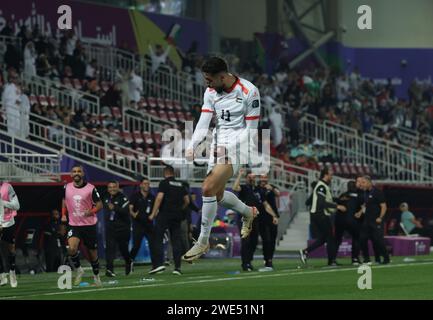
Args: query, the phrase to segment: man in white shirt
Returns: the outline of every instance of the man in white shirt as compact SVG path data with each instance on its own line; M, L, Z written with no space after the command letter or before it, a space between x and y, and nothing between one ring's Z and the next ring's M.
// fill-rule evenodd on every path
M16 136L20 136L20 102L21 104L20 96L21 94L18 85L18 77L15 73L11 73L9 77L9 82L5 85L4 90L2 96L2 104L6 111L7 124L8 130L8 134Z
M170 45L167 45L167 47L165 51L163 51L162 45L158 44L156 46L156 50L155 52L150 44L149 47L149 51L152 63L151 71L152 75L158 69L161 64L166 64L167 58L170 51Z
M139 76L132 70L131 71L129 77L128 83L129 101L130 102L136 103L141 100L141 96L143 93L143 79Z
M243 216L242 220L241 237L246 239L251 232L253 221L258 213L257 208L247 206L233 193L225 190L226 183L239 170L245 159L241 153L249 153L251 144L254 139L260 116L260 95L258 89L249 81L239 78L228 72L227 62L218 57L210 57L201 68L208 86L204 94L204 101L200 118L195 129L191 142L187 148L186 153L187 160L192 161L197 148L206 136L212 119L215 114L217 123L213 133L213 138L208 165L208 174L203 183L202 189L203 199L201 232L198 240L192 248L183 256L183 260L190 262L197 259L209 250L209 238L213 222L216 216L218 204L227 209L235 210ZM238 158L239 150L241 154Z

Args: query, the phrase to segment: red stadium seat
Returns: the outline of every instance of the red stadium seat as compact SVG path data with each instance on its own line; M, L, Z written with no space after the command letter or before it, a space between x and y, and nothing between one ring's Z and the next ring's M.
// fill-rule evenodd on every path
M33 106L34 105L38 104L38 101L35 95L33 94L32 93L29 97L30 104Z
M165 109L166 107L164 99L160 98L157 98L157 104L160 109Z
M180 102L179 101L175 101L173 102L174 104L174 108L178 111L182 111L182 106Z
M168 120L168 116L166 112L161 110L159 112L159 117L164 120Z
M350 175L350 172L347 164L345 163L341 163L341 167L342 169L343 175L348 176Z
M168 114L168 119L173 122L177 122L178 120L178 119L173 111L169 111Z
M162 137L160 133L154 133L153 136L153 138L156 144L160 146L162 143Z
M150 107L153 109L157 107L157 102L156 98L152 97L148 97L148 100L147 98Z
M112 107L111 109L113 117L118 120L122 118L122 114L119 107Z
M140 131L134 131L133 133L133 137L136 144L140 144L143 143L144 139L143 141L143 136Z
M72 84L69 78L68 77L64 77L62 81L63 85L67 87L72 88Z
M358 163L355 165L358 175L365 175L367 174L364 169L364 166Z
M166 99L165 100L165 105L167 110L172 111L174 108L174 104L172 100Z
M183 122L187 121L186 120L185 116L183 112L178 112L176 113L178 121L183 123Z
M186 112L186 119L189 121L193 121L194 119L194 117L193 117L191 112L187 111L189 112Z
M48 101L50 105L50 106L55 107L53 106L58 106L58 102L56 98L54 96L50 96L48 97Z
M82 85L81 81L80 80L75 78L74 80L73 78L73 85L75 89L80 90L81 90L83 86Z
M144 134L143 132L143 141L148 145L150 145L154 143L155 142L150 133L145 132Z
M131 144L134 140L131 133L129 132L122 132L121 136L122 136L124 142L129 143L127 144Z
M159 118L159 116L155 109L150 109L152 110L149 110L148 114L154 117Z
M332 168L335 174L338 175L342 175L343 173L342 169L341 168L339 163L337 162L336 162L332 164Z
M42 95L40 95L38 96L39 104L43 106L48 106L49 104L46 96Z
M348 166L348 170L349 168L350 175L355 176L358 174L358 171L357 171L354 163L349 163Z
M364 172L366 175L370 175L370 176L372 175L372 171L370 167L369 166L369 165L364 164L363 166Z

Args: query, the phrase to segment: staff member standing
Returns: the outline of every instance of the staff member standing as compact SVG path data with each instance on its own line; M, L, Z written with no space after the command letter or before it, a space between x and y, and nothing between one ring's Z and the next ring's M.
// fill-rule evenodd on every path
M104 197L103 202L105 214L106 248L106 276L111 277L115 277L114 268L114 260L116 253L116 243L125 261L125 274L129 275L131 271L132 265L131 267L132 260L131 260L128 248L130 237L130 225L129 206L128 208L129 201L125 195L119 190L119 183L116 181L109 181L107 188L107 195Z
M148 274L153 274L165 271L164 260L163 239L165 230L169 230L172 244L175 267L173 274L177 275L181 275L181 258L182 254L181 233L181 222L183 218L183 211L189 204L189 196L181 182L176 180L174 176L174 168L167 165L164 169L164 180L160 182L158 192L152 212L149 218L151 220L155 220L155 266Z
M316 241L305 249L299 251L301 262L305 264L306 263L308 254L314 250L320 247L325 243L327 244L328 266L337 266L336 259L335 240L331 218L331 214L338 210L345 211L345 206L338 205L334 202L330 188L333 173L329 168L325 167L320 173L320 178L313 191L312 202L310 212L310 216L312 227L315 227L318 234Z
M237 192L240 200L248 206L257 208L259 212L263 212L260 194L259 192L255 193L256 185L256 177L249 169L246 173L245 184L240 185L240 181L246 170L240 168L238 176L233 185L233 191ZM254 270L252 262L257 245L259 232L259 219L254 219L252 223L252 228L248 238L241 238L241 255L242 265L241 263L242 270L250 272Z
M355 218L355 214L359 211L360 205L359 195L355 181L349 181L347 185L347 191L340 195L337 203L345 207L345 211L338 210L335 219L336 252L338 252L338 249L342 242L343 236L346 231L352 236L352 265L359 265L359 259L360 245L359 241L361 224L359 220Z
M131 259L134 260L141 246L143 237L146 237L149 246L150 256L153 268L155 268L154 247L154 229L153 222L149 218L155 201L155 197L150 190L150 181L146 178L142 178L140 186L140 191L132 195L129 206L129 210L133 223L133 247L130 253Z
M369 176L363 176L361 179L361 187L363 191L363 202L362 209L356 213L356 217L359 218L363 215L363 222L361 228L360 241L363 254L363 263L371 263L368 248L368 240L370 239L373 243L373 248L378 250L378 254L384 257L382 264L388 264L390 261L389 255L386 249L384 238L384 225L383 220L387 210L387 206L383 192L374 186Z
M261 211L258 217L259 223L259 234L262 239L263 253L265 265L264 267L259 269L260 272L273 271L273 264L272 262L276 244L276 240L278 229L278 225L279 217L276 199L279 195L279 189L269 184L267 175L261 175L259 185L257 188L260 194L261 198L263 213Z

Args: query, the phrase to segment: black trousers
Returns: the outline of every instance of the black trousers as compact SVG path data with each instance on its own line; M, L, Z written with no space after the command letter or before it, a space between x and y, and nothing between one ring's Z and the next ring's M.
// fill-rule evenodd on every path
M333 234L333 230L331 218L323 214L317 213L310 214L312 227L316 230L317 234L316 241L306 248L307 253L313 251L321 246L326 243L327 244L327 248L328 264L334 262L336 258L336 249L335 238Z
M181 265L182 248L181 237L181 222L180 218L176 217L176 214L171 213L167 214L163 212L160 212L156 219L155 230L155 255L154 253L155 260L154 267L162 266L164 262L164 251L163 240L165 231L168 229L170 234L170 238L172 246L173 252L173 257L176 269L180 269Z
M51 236L48 236L45 241L44 245L44 249L46 266L46 272L57 272L57 271L59 267L62 263L62 247L59 247L57 243L57 239Z
M126 263L130 263L131 260L128 247L130 238L130 228L119 228L107 225L106 228L106 268L109 270L114 271L114 260L116 257L117 246L118 246L122 256Z
M259 233L262 240L263 254L266 266L271 266L273 257L275 250L277 234L278 230L278 226L272 223L272 221L267 220L259 221Z
M335 221L335 229L336 249L336 253L338 253L339 246L341 245L345 230L351 235L352 239L352 253L351 251L352 260L359 259L360 249L360 234L361 224L357 221L348 217L342 216L343 217L337 215Z
M152 223L147 223L133 222L133 246L130 252L130 256L132 260L134 260L141 246L142 241L144 236L147 239L150 253L151 262L153 267L155 267L155 240L154 227Z
M383 224L378 224L374 222L367 222L365 220L361 227L360 238L361 250L362 250L364 262L370 261L369 251L368 246L368 240L372 241L374 252L375 250L375 257L376 261L380 261L380 256L384 256L384 262L389 261L389 255L386 249L384 238Z
M241 239L241 254L242 266L246 266L250 264L253 260L255 251L257 246L259 233L259 224L258 219L254 219L253 222L252 226L252 230L250 234L247 238L243 239Z

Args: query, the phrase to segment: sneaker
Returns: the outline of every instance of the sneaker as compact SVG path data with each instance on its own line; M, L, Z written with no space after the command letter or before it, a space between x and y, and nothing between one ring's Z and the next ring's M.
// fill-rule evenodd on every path
M201 244L198 240L194 245L188 252L183 255L182 260L189 262L190 262L197 259L208 251L210 247L209 244L205 245Z
M17 281L16 274L14 270L11 270L9 274L10 280L10 284L12 288L16 288L17 286Z
M251 207L252 212L252 216L250 217L242 217L242 223L241 234L241 238L244 239L248 237L252 230L252 225L254 220L257 216L258 215L258 211L256 207Z
M273 267L264 267L262 268L261 268L257 271L262 272L269 272L274 271Z
M359 259L355 258L353 259L352 260L352 265L355 266L359 266L360 264L360 263Z
M172 273L174 275L182 275L182 273L179 269L175 269Z
M165 266L170 266L171 264L169 260L166 260L164 263Z
M105 275L108 277L116 277L116 274L111 270L107 269Z
M252 272L253 270L253 269L252 265L248 264L250 265L242 265L242 270L248 272Z
M155 274L164 272L166 268L165 266L161 266L157 267L149 271L148 274Z
M8 282L8 280L7 273L2 273L0 277L0 286L5 286Z
M102 287L102 282L101 282L99 274L98 275L94 275L94 283L96 287Z
M133 262L132 261L130 262L125 264L125 275L127 275L131 274L133 266Z
M74 280L74 285L76 286L80 285L83 274L84 276L84 271L82 267L79 267L77 270L76 276Z
M300 249L302 250L299 250L299 255L300 255L299 257L302 263L302 264L306 264L307 262L307 255L304 250Z

